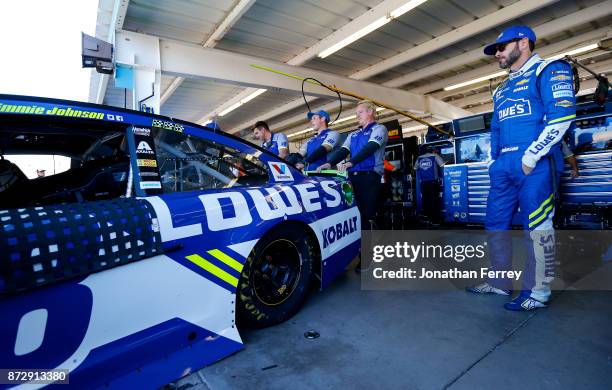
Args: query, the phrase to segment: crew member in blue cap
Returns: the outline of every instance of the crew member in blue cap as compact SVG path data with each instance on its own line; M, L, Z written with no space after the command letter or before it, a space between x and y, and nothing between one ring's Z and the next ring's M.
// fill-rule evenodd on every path
M313 129L318 132L315 136L302 145L299 152L304 160L296 164L297 169L315 170L320 166L326 162L327 154L330 151L337 145L339 137L338 132L328 128L330 120L330 115L323 109L315 112L310 112L306 115L311 124Z
M490 183L485 226L488 231L488 251L491 262L490 271L506 271L512 268L512 247L508 234L513 216L520 208L520 215L526 234L528 254L522 280L521 292L516 298L506 303L505 309L523 311L546 307L551 291L550 284L554 278L555 244L553 223L555 190L555 169L553 157L558 158L562 138L576 116L573 76L570 64L561 60L544 60L534 53L536 35L529 27L518 25L504 30L497 38L496 42L485 47L484 54L495 56L501 68L509 70L509 76L493 91L494 113L491 125L491 150L492 162L489 167ZM510 295L512 286L509 277L495 277L467 290L476 293Z
M261 147L284 159L288 154L289 148L287 136L282 133L272 133L269 128L268 124L264 121L259 121L254 124L253 131L254 137L261 142Z

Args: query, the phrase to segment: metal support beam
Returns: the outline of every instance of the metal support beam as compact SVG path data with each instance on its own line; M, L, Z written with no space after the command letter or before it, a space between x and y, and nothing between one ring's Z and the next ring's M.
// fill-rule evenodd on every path
M449 32L380 62L353 74L349 77L359 79L366 79L397 66L441 49L452 44L472 36L529 13L558 1L559 0L542 0L538 1L526 0L521 0L510 5Z
M112 43L115 38L115 32L121 30L123 26L129 3L129 0L115 0L113 7L111 19L109 26L108 32L106 37L100 37ZM108 74L100 74L94 103L102 104L105 96L107 87L110 77Z
M115 45L116 63L131 68L134 73L134 84L132 109L141 110L143 104L152 109L154 113L160 113L160 102L161 68L159 40L157 37L142 34L138 34L122 31L116 33Z
M545 37L553 35L565 30L587 23L600 18L612 12L612 0L609 0L595 5L535 27L534 31L537 37ZM396 88L427 77L454 69L464 65L472 63L479 59L491 59L483 54L483 48L479 48L467 52L444 61L434 64L383 83L384 86L392 87ZM566 41L574 40L574 38L570 38ZM589 33L581 35L585 36ZM600 29L594 31L600 31Z
M255 0L240 0L217 27L209 37L202 44L203 47L215 47L223 37L242 16L255 2ZM185 80L183 77L176 77L167 89L163 93L161 97L161 104L163 105L168 99ZM211 116L207 114L204 118ZM224 109L219 109L218 112L222 111Z
M273 109L260 115L258 115L257 120L269 121L270 119L304 105L304 99L296 99L283 105ZM250 119L243 122L239 125L234 127L227 130L228 133L234 134L246 128L247 128L255 123L255 119ZM318 98L311 96L307 96L306 98L309 104ZM276 122L272 124L273 129L277 128L276 127Z
M209 48L205 48L167 39L159 39L160 54L163 73L182 77L211 79L232 84L261 88L286 90L301 93L301 77L313 77L323 82L391 105L400 109L424 112L430 111L437 115L452 118L465 115L465 111L429 97L425 97L402 90L389 88L376 84L352 79L320 71L293 66L278 62ZM319 85L307 84L307 94L314 96L335 98L336 94ZM117 38L135 40L143 34L122 31Z

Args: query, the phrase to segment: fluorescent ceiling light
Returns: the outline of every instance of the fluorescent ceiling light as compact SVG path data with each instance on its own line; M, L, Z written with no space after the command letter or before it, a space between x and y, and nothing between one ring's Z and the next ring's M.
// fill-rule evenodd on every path
M312 127L301 131L295 132L297 133L293 133L289 135L287 136L289 137L295 137L295 136L303 134L313 130L313 128Z
M392 18L396 18L426 2L428 0L411 0L413 1L409 1L405 4L390 12L390 17Z
M232 105L218 114L218 116L222 117L246 103L258 96L267 91L267 89L258 89L250 95L236 103Z
M386 16L380 18L368 25L354 33L345 38L337 43L319 53L317 57L325 58L346 46L359 39L389 22L391 20Z
M444 88L444 91L448 91L460 88L465 86L482 82L493 78L498 77L505 75L507 75L507 71L501 71L496 73L485 76L480 77L475 79L460 83L449 86Z
M460 88L469 85L474 84L507 74L506 70L485 76L464 82L457 84L452 85L444 88L444 91L448 91ZM598 44L594 43L586 46L575 49L556 55L546 58L548 60L560 59L566 56L571 56L584 53L598 48Z
M359 39L389 22L393 19L398 17L427 1L428 0L411 0L382 17L378 19L354 33L345 38L319 53L317 57L325 58L355 41Z
M598 49L598 45L599 44L595 43L583 47L568 51L564 53L547 58L549 60L562 58L566 56L571 56L580 54L593 50Z

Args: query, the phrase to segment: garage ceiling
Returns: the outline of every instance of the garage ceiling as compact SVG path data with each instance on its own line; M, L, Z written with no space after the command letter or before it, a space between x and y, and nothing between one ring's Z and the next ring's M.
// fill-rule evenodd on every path
M444 87L500 72L495 62L482 54L482 46L493 41L504 28L519 23L533 27L538 35L537 52L546 57L584 47L612 34L612 0L551 0L534 2L530 0L428 0L325 58L316 55L327 46L362 28L379 15L386 15L408 0L338 0L330 1L308 0L100 0L96 36L107 40L111 27L259 58L267 59L427 95L475 113L491 110L490 87L502 79L496 78L447 91ZM306 109L300 93L272 88L223 116L215 116L258 89L206 79L182 79L162 73L162 99L161 114L203 124L214 116L223 130L250 138L249 126L257 120L267 120L273 130L297 135L289 138L295 142L310 134L303 132L309 125L305 118ZM90 87L90 101L122 107L130 100L130 92L115 87L112 79L106 83L99 74L93 72ZM600 73L612 72L612 55L610 51L591 49L576 56ZM338 106L336 100L310 97L312 107L324 107L335 114ZM584 90L595 86L590 74L581 72ZM336 127L348 130L354 127L354 121L346 120ZM415 123L403 117L399 117L405 129L412 129ZM352 115L351 104L345 103L341 118ZM397 115L387 110L379 112L384 118L395 119Z

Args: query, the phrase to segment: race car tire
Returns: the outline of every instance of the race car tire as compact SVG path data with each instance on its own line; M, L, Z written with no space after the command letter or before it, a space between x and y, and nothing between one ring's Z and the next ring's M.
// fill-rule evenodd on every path
M295 225L281 225L262 237L249 256L243 268L237 291L237 319L238 325L254 328L263 328L283 322L295 314L303 304L307 296L313 272L313 263L317 257L317 253L314 239L300 227Z

